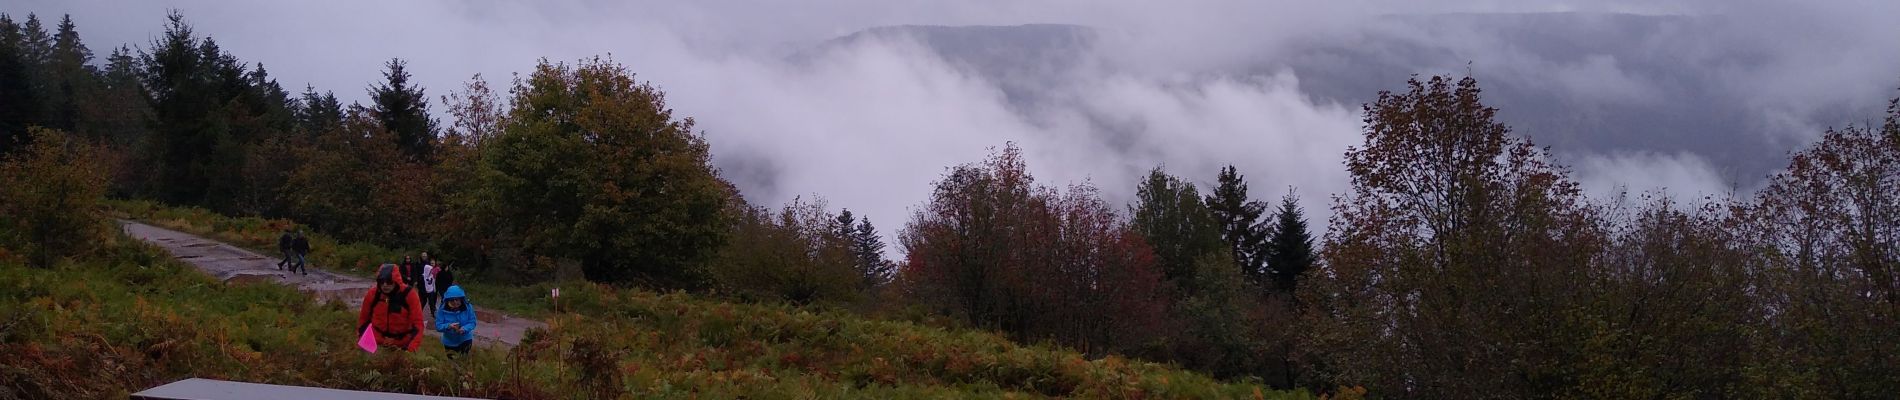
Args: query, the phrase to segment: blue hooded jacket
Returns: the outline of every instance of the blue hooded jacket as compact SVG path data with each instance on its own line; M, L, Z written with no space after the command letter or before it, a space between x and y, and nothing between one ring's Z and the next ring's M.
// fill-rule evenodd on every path
M436 328L442 335L443 346L457 346L472 340L478 322L475 310L472 305L467 299L464 290L458 286L450 286L444 293L443 300L436 311ZM451 311L446 308L449 299L463 299L463 309L459 311ZM449 325L460 323L466 333L459 333Z

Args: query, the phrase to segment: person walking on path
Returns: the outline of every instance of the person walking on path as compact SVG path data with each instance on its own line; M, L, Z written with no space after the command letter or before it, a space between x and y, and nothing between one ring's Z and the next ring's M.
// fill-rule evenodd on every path
M283 254L283 259L277 265L278 269L283 270L292 263L295 253L293 249L293 231L287 228L280 237L278 243L280 252Z
M438 268L432 263L430 264L424 264L422 268L422 300L426 308L433 310L438 307L438 296L442 296L443 292L439 289L446 288L446 285L438 285L437 277L438 273Z
M441 333L442 344L452 357L468 354L472 346L475 332L478 322L476 314L468 300L463 289L458 286L450 286L444 290L442 308L435 310L435 329Z
M454 276L452 265L444 263L438 266L438 270L435 277L435 281L438 288L443 288L457 286Z
M408 271L409 275L405 277L406 281L418 285L424 282L423 279L424 271L427 265L432 263L428 253L426 251L421 253L420 258L415 261L412 269Z
M435 265L435 285L438 288L447 288L447 286L456 286L456 270L452 264L444 264L442 265Z
M307 268L307 257L310 250L310 246L308 241L300 229L292 240L291 244L292 250L295 254L295 260L293 272L299 272L304 275L308 275Z
M419 348L424 326L423 316L430 311L421 307L417 292L403 282L394 265L384 264L379 270L376 277L377 284L365 296L362 308L359 313L359 332L371 330L378 346L414 352Z
M396 273L401 276L405 282L416 283L420 283L420 264L416 262L413 256L405 255L400 264L397 264L397 269Z

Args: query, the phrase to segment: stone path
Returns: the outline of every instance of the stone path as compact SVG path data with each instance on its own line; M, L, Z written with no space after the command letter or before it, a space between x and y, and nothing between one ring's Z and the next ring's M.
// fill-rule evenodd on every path
M157 245L165 249L178 259L198 267L202 271L229 284L256 283L275 283L291 286L310 294L322 301L342 301L353 309L360 307L364 293L375 285L371 279L330 272L313 265L308 268L308 275L293 273L278 269L277 263L282 257L261 255L239 247L194 235L127 220L119 220L121 226L128 235ZM477 329L478 343L511 347L519 343L528 329L546 327L545 323L487 311L480 308L478 303L478 318L481 323ZM436 336L436 332L431 329L428 334Z

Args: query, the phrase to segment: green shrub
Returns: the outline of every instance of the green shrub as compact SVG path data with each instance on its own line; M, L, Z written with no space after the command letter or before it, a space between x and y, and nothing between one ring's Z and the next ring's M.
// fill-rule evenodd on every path
M99 148L60 131L32 128L32 139L22 151L11 153L0 159L0 190L0 225L7 225L0 232L0 243L26 254L34 265L44 268L52 265L56 259L73 255L91 249L91 240L104 228L95 214L107 188L106 169L101 161Z

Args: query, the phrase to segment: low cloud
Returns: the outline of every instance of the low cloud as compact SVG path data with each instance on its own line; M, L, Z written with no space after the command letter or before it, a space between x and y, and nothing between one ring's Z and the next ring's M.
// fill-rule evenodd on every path
M1591 198L1602 200L1616 199L1624 194L1636 195L1652 194L1681 199L1709 197L1722 198L1734 193L1746 193L1754 189L1738 187L1740 180L1733 176L1726 176L1701 157L1687 153L1664 154L1660 153L1633 152L1585 156L1573 163L1573 176Z

